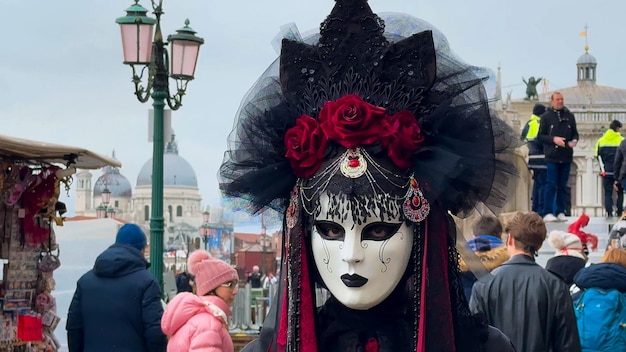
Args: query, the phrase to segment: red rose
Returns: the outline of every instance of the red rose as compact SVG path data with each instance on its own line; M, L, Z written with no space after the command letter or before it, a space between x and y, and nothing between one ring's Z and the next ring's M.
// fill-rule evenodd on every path
M286 157L289 161L296 176L302 178L306 178L310 177L318 170L322 163L327 141L326 137L323 133L317 121L313 118L307 115L303 115L296 120L296 125L288 130L285 135L284 140L286 148Z
M380 107L375 106L364 101L358 95L346 95L335 101L330 101L325 104L320 112L319 117L320 125L326 136L347 148L352 148L362 145L372 144L378 141L383 137L387 137L389 129L387 120L385 119L386 113L385 109Z
M387 149L388 155L394 164L401 169L408 169L411 165L411 159L413 155L419 148L425 138L422 134L416 119L412 113L406 109L397 113L392 116L388 116L388 118L392 133L390 137L383 139L381 144Z

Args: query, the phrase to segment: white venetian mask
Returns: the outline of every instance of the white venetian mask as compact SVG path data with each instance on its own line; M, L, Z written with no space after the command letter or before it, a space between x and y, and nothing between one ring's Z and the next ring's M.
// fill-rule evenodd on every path
M328 193L323 193L320 197L320 213L315 219L312 234L312 252L316 266L325 285L337 300L347 307L359 310L367 310L377 305L389 296L399 283L407 267L411 255L413 240L413 229L398 218L368 217L367 221L360 224L355 223L350 215L345 221L338 222L337 217L333 220L329 213L330 203ZM338 207L347 206L339 203Z

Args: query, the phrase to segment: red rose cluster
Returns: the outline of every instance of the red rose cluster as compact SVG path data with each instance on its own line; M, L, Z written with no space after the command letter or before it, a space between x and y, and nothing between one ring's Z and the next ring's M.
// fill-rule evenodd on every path
M396 166L404 170L411 166L411 157L419 148L424 139L416 119L410 111L404 110L392 115L388 115L385 109L365 102L358 95L346 95L335 101L330 101L325 104L319 114L319 121L308 115L303 115L296 120L296 125L288 130L285 135L286 155L296 176L303 178L311 177L321 166L328 139L332 140L347 148L354 148L361 145L367 145L379 142L388 152L388 156Z

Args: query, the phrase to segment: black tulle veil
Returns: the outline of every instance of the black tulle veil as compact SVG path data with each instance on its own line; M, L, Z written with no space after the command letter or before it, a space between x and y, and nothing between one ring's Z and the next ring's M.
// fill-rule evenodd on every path
M235 198L240 206L252 214L270 210L286 215L293 189L300 182L285 156L284 135L303 113L316 118L323 104L347 94L358 94L370 104L383 107L392 113L408 109L414 114L425 137L425 144L412 156L411 167L404 173L413 175L423 187L424 195L433 206L429 221L415 226L414 256L404 282L415 299L408 298L413 305L407 314L414 314L415 321L408 320L412 331L417 331L419 323L419 304L421 263L426 234L438 234L445 253L432 257L444 263L440 269L449 279L441 284L451 297L450 305L458 351L480 351L479 332L482 323L471 317L459 285L454 228L449 214L464 217L478 208L497 214L505 204L512 178L516 173L512 160L518 139L509 127L490 108L486 86L490 83L488 70L466 64L452 52L445 37L429 23L404 14L360 15L346 13L347 8L363 1L337 1L337 5L317 33L306 35L303 40L292 26L286 28L280 57L270 65L242 100L219 174L221 192L227 198ZM279 349L281 316L289 316L286 351L299 351L302 337L301 302L295 302L306 292L314 292L315 269L306 269L306 279L302 278L302 262L307 256L307 241L310 225L307 214L300 209L297 216L298 225L291 228L284 223L283 275L278 301L265 324L261 350ZM353 64L335 69L337 63L351 60L339 43L348 43L341 23L345 17L362 23L366 39L351 51L364 52Z

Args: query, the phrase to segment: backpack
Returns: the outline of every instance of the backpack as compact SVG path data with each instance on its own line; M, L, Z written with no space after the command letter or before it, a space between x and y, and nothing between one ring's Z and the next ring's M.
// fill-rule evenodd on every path
M583 352L588 351L607 352L622 351L626 351L626 294L621 293L615 289L605 290L598 288L591 288L583 291L579 297L574 303L574 307L581 344Z

